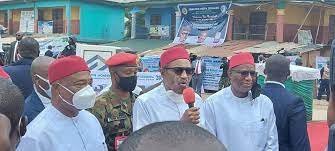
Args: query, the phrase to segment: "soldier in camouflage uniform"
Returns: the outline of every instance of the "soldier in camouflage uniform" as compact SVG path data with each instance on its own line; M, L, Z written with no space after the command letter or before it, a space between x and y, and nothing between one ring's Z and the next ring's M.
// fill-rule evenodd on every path
M116 151L115 144L119 144L131 131L132 133L132 109L135 99L131 92L133 91L136 85L137 78L136 76L137 70L137 66L136 55L127 53L117 53L105 62L108 66L111 74L112 85L109 91L106 92L97 98L95 106L92 109L88 110L95 115L98 119L103 129L106 139L106 141L109 151ZM119 142L119 138L121 139Z

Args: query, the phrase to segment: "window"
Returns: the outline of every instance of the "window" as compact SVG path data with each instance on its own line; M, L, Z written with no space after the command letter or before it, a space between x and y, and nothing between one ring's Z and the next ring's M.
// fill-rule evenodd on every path
M153 25L161 25L161 15L151 15L151 17L150 24Z

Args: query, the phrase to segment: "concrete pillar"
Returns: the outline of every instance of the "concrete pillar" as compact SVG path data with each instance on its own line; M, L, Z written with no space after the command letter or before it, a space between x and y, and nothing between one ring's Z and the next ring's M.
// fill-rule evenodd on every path
M37 33L38 33L38 9L35 5L34 7L34 32Z
M230 13L229 17L229 21L227 33L227 40L233 40L233 27L234 23L233 25L234 17L234 11L232 10L228 13Z
M279 42L284 42L284 23L285 9L277 9L276 27L276 41Z
M175 36L179 33L178 32L181 22L181 13L178 11L175 12L176 16L176 27L175 25L176 29Z
M13 23L12 14L12 10L7 10L7 17L8 15L7 19L9 20L7 20L8 26L7 24L8 32L9 34L13 34Z
M66 31L67 35L71 35L72 34L71 31L71 5L69 1L66 6Z
M136 13L135 12L131 14L132 19L131 17L132 20L131 21L131 39L135 39L136 35Z

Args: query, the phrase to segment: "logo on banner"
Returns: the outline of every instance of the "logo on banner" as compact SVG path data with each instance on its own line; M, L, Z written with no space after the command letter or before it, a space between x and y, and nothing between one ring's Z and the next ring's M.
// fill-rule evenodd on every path
M105 65L105 59L104 59L100 56L99 55L95 55L95 56L87 60L87 63L91 71L92 70L105 70L107 69L107 65Z

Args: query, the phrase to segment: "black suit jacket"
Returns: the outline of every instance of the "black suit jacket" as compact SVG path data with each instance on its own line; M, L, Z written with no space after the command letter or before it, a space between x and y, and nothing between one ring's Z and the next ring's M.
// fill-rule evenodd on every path
M273 103L275 115L276 115L276 124L278 132L279 144L279 151L310 151L310 146L307 129L306 115L304 103L302 98L296 96L291 93L279 84L270 83L266 83L262 90L262 94L263 94L270 98Z

